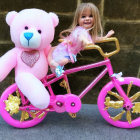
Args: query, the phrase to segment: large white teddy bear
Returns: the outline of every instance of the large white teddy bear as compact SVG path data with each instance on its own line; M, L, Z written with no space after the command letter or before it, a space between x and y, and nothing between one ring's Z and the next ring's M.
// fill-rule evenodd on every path
M33 105L38 108L42 109L47 108L50 102L50 96L48 92L40 81L47 73L48 72L48 68L47 55L51 46L50 43L53 41L54 37L55 28L58 24L59 21L57 15L53 13L48 13L42 10L38 9L26 9L19 12L14 12L16 11L9 12L6 16L6 21L7 23L10 27L10 31L11 39L15 45L15 47L9 51L4 55L0 58L0 81L2 81L9 73L14 67L15 69L15 80L18 87L31 103Z

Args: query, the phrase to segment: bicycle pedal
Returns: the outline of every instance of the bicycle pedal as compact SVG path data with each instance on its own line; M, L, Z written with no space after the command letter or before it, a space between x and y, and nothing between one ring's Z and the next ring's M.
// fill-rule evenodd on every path
M68 113L71 118L76 118L77 114L76 116L76 113Z

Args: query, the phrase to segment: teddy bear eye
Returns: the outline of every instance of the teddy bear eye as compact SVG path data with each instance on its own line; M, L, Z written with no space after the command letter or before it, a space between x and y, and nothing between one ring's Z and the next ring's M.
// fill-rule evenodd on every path
M28 30L28 26L25 26L25 30Z
M37 32L41 34L41 30L37 30L39 31Z

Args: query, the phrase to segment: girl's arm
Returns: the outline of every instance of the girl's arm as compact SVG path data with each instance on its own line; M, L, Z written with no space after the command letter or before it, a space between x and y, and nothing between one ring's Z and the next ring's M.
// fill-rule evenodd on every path
M91 43L93 42L89 41L89 39L85 36L81 34L81 36L80 34L78 39L84 44L82 45L86 45Z
M110 30L106 35L104 38L106 38L110 37L115 33L114 30Z
M96 43L102 40L110 37L115 33L114 30L110 30L105 36L101 37L96 37L95 42Z

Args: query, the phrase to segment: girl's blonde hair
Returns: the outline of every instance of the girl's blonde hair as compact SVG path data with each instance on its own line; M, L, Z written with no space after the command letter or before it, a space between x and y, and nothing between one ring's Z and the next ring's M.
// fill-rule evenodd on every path
M91 13L94 19L94 24L90 31L89 32L93 40L96 40L94 39L98 36L102 36L103 35L103 31L100 18L99 11L97 7L92 3L81 3L77 8L75 12L75 13L72 25L68 28L70 29L65 30L60 33L60 37L63 38L65 37L63 36L67 36L76 28L74 27L78 26L78 21L80 17L84 10L88 9L91 10Z

